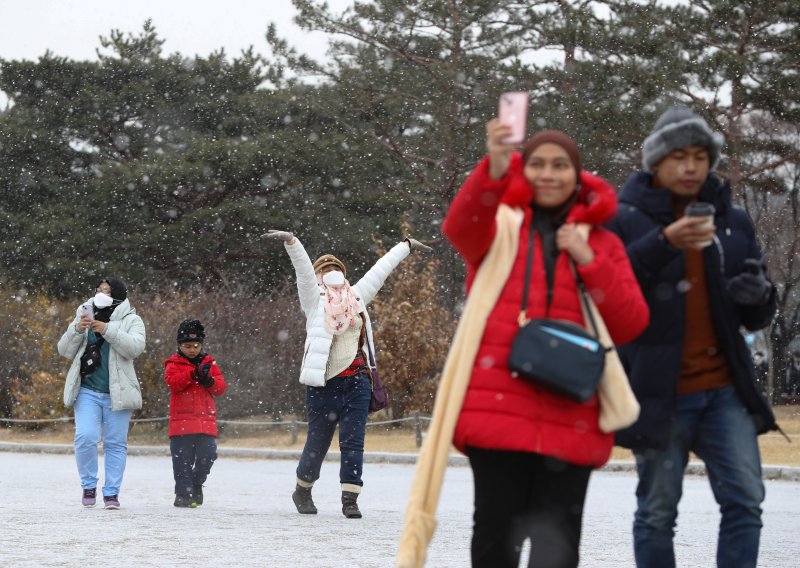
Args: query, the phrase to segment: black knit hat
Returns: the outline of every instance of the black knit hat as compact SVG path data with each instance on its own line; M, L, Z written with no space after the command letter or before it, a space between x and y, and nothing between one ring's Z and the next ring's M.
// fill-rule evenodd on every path
M177 336L177 343L192 342L197 342L202 343L205 338L204 327L199 320L186 319L179 326Z

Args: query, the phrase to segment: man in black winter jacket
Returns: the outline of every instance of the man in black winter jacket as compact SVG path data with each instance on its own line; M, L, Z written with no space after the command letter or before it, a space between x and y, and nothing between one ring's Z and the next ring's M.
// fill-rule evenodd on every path
M711 486L722 513L717 552L718 567L756 567L761 525L761 505L764 495L757 435L776 428L773 412L757 385L751 355L739 330L741 325L752 331L768 325L776 308L774 285L767 278L765 265L749 215L731 203L731 187L713 173L724 139L687 107L672 107L661 116L643 146L643 171L636 172L624 185L619 196L619 211L609 227L624 241L634 270L651 310L650 326L636 341L619 349L642 410L637 423L617 434L617 444L634 450L639 478L633 533L637 567L675 567L673 539L684 472L691 450L705 462ZM714 205L710 217L683 215L687 207L696 202Z

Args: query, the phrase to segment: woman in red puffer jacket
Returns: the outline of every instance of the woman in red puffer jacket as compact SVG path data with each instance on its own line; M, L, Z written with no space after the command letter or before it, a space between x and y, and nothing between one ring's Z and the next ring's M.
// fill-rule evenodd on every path
M519 154L501 141L511 133L509 127L493 120L487 124L487 157L474 169L454 199L443 225L443 232L466 261L468 288L498 232L495 217L501 202L524 213L511 272L485 325L454 436L454 445L469 457L475 484L475 505L472 566L517 566L523 540L532 537L531 566L577 566L583 504L591 470L609 460L614 435L599 430L597 395L581 404L512 376L507 365L522 303L528 247L534 246L533 265L528 294L527 317L560 319L584 325L577 285L570 264L571 259L595 302L616 345L631 341L646 328L649 313L619 237L599 226L611 219L616 209L615 191L608 183L581 170L580 153L573 139L558 131L542 131L529 140ZM592 225L588 240L581 236L577 223ZM535 230L534 243L528 243L532 223Z

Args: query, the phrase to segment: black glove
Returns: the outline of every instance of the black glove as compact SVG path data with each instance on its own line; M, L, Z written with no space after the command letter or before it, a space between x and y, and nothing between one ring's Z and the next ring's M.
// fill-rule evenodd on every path
M752 259L746 259L744 262L745 271L734 277L729 281L728 290L736 303L741 305L750 306L760 306L764 304L769 300L772 289L772 284L766 277L766 264L764 260Z
M214 380L210 373L211 365L213 363L209 362L202 365L199 364L196 366L195 373L198 383L204 387L209 388L214 384Z

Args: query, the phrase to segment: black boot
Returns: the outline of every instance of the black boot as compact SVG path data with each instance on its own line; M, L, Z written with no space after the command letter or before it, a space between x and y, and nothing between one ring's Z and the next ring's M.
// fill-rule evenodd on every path
M174 506L177 507L187 508L192 507L192 496L188 494L176 494L174 502Z
M302 487L298 484L292 495L293 501L297 509L300 514L317 514L317 509L313 501L311 494L311 488Z
M203 504L203 488L202 483L198 485L193 485L193 489L192 494L193 501L192 506L197 508Z
M342 511L345 517L350 518L362 518L362 515L357 504L358 493L347 491L343 491L341 499L342 503Z

